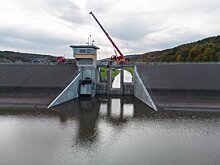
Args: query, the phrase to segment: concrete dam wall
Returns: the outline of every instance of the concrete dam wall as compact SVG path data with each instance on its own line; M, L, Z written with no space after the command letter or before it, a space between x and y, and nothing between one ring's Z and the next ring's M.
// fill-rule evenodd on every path
M199 111L203 110L220 111L220 64L203 63L199 64L177 63L179 64L169 63L157 63L155 64L140 65L136 66L134 77L134 95L145 103L154 110L169 110L173 111L188 110ZM0 107L31 107L44 108L54 106L74 98L78 97L78 89L81 77L77 66L72 64L48 65L26 65L0 65Z
M160 110L184 110L188 109L199 110L203 109L220 110L220 64L208 64L204 63L198 64L192 64L188 63L176 64L168 63L162 64L152 64L141 66L137 66L138 72L143 82L156 106Z
M47 107L60 93L76 76L78 72L78 69L76 65L69 64L51 65L31 65L33 64L27 65L7 65L1 64L0 67L0 107Z
M186 64L188 63L182 64L176 64L169 63L165 64L152 64L141 66L137 66L138 70L138 72L143 79L144 84L149 88L152 89L175 89L198 90L220 90L220 64Z

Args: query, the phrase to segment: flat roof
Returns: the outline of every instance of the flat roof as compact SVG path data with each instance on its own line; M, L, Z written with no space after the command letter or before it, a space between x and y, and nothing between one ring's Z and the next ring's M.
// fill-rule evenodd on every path
M100 49L100 48L94 45L70 45L71 48L89 48Z

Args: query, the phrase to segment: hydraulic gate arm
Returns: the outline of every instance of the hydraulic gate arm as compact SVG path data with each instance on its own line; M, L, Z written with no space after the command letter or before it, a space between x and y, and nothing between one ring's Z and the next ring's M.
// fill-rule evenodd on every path
M100 27L103 31L109 40L112 44L113 46L117 51L120 55L119 58L124 58L124 56L120 50L116 45L113 40L112 40L110 36L101 24L92 12L92 11L88 14L91 14Z

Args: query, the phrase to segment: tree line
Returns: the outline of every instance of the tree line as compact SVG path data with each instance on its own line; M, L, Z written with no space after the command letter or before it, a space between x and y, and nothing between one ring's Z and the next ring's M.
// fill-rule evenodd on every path
M175 47L175 48L152 52L146 53L140 56L135 57L137 58L132 58L131 61L150 62L206 62L211 61L215 62L220 61L220 36L214 36L216 37L212 37L208 38L195 42L182 45Z

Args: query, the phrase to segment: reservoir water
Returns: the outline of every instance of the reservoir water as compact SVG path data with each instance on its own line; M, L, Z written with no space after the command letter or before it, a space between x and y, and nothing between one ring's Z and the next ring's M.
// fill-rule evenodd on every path
M110 97L98 96L92 99L84 98L80 100L71 101L57 107L53 110L41 109L0 109L0 164L5 165L40 165L69 165L78 164L123 165L137 165L141 164L158 165L184 165L188 164L199 165L211 165L220 164L220 113L214 112L155 112L134 97Z

